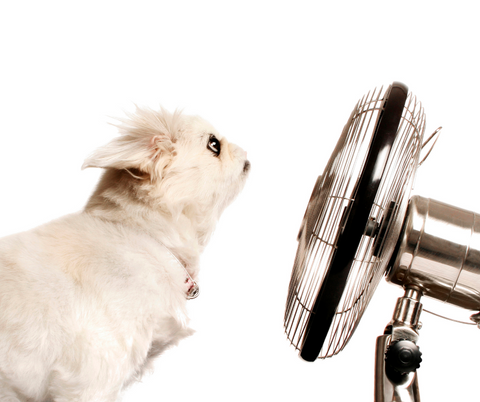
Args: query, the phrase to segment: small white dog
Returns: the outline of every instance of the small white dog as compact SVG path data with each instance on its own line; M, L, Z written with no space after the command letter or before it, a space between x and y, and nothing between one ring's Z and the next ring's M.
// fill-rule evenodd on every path
M147 109L139 109L119 124L120 136L98 150L82 166L106 168L98 186L82 212L66 216L27 232L0 239L0 401L115 401L124 387L140 378L154 357L193 332L187 327L186 302L196 291L199 256L207 243L221 213L243 187L250 165L242 149L226 141L210 124L198 117Z

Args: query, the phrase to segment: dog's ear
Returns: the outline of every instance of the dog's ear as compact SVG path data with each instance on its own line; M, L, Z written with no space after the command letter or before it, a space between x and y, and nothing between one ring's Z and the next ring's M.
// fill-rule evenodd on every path
M149 175L151 179L161 178L165 169L169 164L175 154L175 142L174 131L177 130L176 123L179 117L179 113L171 114L162 109L161 112L155 112L149 109L141 109L137 108L136 113L128 115L129 119L120 120L122 124L117 126L121 135L97 150L85 160L82 169L90 167L125 169L137 169Z

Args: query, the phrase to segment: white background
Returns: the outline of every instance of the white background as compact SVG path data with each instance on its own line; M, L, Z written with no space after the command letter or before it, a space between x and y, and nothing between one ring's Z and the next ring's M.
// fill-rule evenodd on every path
M112 138L117 130L107 123L133 109L135 103L156 108L161 104L171 110L179 107L208 119L221 133L247 150L253 167L245 190L225 213L202 260L201 297L189 303L193 326L198 332L158 359L155 373L126 391L123 401L324 401L373 400L373 364L375 340L390 320L396 298L402 295L401 289L382 281L352 341L337 357L309 364L300 360L283 333L283 311L296 245L296 236L315 178L320 174L356 101L370 89L397 80L406 83L422 102L427 113L427 134L443 125L443 133L431 157L418 172L415 193L480 212L480 193L477 185L478 157L480 72L478 8L476 2L456 1L264 1L44 1L4 1L0 7L0 165L1 183L0 236L23 230L82 208L101 173L97 170L79 170L85 156ZM419 373L422 401L476 400L477 396L480 330L423 314L420 344L425 358ZM457 315L468 320L468 311Z

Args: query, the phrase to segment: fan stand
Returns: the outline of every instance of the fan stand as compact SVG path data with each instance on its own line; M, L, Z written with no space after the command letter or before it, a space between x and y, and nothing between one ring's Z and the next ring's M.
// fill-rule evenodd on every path
M408 209L401 233L386 276L388 282L402 286L405 290L404 296L398 299L392 320L386 328L384 335L377 338L375 371L375 402L416 402L420 400L416 370L420 367L421 355L417 343L421 326L419 319L422 310L421 297L426 296L472 311L480 311L480 215L433 200L416 195L410 199ZM480 313L471 316L471 320L480 326Z
M384 335L378 337L376 344L375 367L375 402L416 402L420 401L417 372L416 371L421 361L421 354L416 344L419 337L418 331L422 327L419 319L422 309L422 305L419 300L422 294L420 290L412 285L406 288L404 296L398 299L391 322L387 325Z

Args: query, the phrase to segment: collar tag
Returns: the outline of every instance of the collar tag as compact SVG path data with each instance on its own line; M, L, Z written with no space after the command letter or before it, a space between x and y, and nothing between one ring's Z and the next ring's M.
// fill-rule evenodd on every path
M188 276L185 282L189 284L189 287L187 293L187 299L189 300L197 298L200 292L200 290L198 284L187 274Z
M189 284L188 289L186 295L187 300L189 300L197 298L200 292L199 286L198 285L192 278L185 267L168 247L163 244L164 243L159 242L166 250L172 257L174 260L178 265L180 267L185 271L186 276L185 283Z

